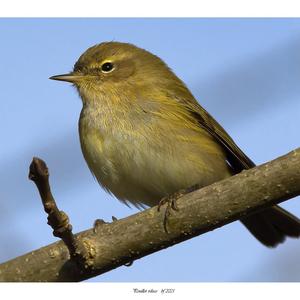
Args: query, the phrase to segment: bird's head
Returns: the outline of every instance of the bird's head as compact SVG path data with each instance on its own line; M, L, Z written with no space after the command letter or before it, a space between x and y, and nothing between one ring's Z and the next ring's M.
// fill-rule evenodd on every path
M171 80L179 80L163 61L158 57L145 50L128 43L112 42L106 42L94 46L88 49L83 53L75 64L73 71L67 74L53 76L49 79L71 82L78 88L80 94L84 93L88 90L98 93L107 91L124 93L124 89L143 90L148 89L152 90Z
M88 49L83 53L75 64L73 71L68 74L59 75L50 77L51 79L70 82L74 84L78 91L82 99L84 106L89 106L94 108L98 111L105 105L111 109L122 111L129 111L158 112L164 115L168 114L172 117L176 118L183 110L180 106L184 106L187 101L195 103L195 101L192 95L185 85L169 68L159 57L145 50L128 43L112 42L106 42L94 46Z

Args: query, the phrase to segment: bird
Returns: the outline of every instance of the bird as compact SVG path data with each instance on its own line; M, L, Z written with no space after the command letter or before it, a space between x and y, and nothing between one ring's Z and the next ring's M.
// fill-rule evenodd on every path
M126 205L131 204L139 208L159 206L162 200L177 192L194 186L203 187L251 168L255 167L255 163L241 150L225 130L197 101L183 81L179 79L162 59L148 51L129 43L112 41L97 44L87 49L79 58L70 73L50 77L49 79L70 82L75 86L82 100L82 108L79 120L79 129L80 143L83 155L89 168L101 186ZM300 234L300 219L279 206L273 206L264 210L242 218L241 221L252 234L265 246L274 247L283 242L286 237L298 238Z

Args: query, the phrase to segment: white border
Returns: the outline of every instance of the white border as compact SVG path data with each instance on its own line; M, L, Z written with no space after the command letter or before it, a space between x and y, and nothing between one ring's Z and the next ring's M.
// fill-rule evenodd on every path
M295 299L299 299L300 284L296 283L205 283L177 283L165 282L163 283L67 283L56 284L52 283L45 284L39 283L33 283L27 284L21 283L14 283L10 284L6 283L0 284L2 299L24 299L37 300L70 299L74 300L93 299L99 300L104 299L178 299L187 299L191 300L195 299L224 300L234 300L273 299L271 300ZM161 293L161 289L175 289L174 293ZM133 289L146 290L146 292L135 293ZM157 290L157 294L148 292L150 289Z
M46 0L10 0L1 2L0 17L296 17L300 16L300 7L299 0L250 0L206 0L187 0L183 1L177 0L153 0L149 1L141 0Z
M137 0L108 0L104 1L96 0L10 0L1 3L0 17L296 17L300 16L299 0L287 0L283 1L269 0L253 0L249 1L235 0L211 0L207 1L193 0L180 1L176 0L153 0L149 1ZM274 300L281 299L294 299L300 295L300 284L296 283L231 283L227 284L217 283L92 283L70 284L16 284L0 283L1 299L29 299L34 300L59 298L78 299L110 299L114 297L121 297L117 299L133 299L137 297L141 299L148 299L160 297L176 299L217 299L227 300L242 299L270 299ZM175 288L175 294L166 294L134 293L133 288L150 289Z

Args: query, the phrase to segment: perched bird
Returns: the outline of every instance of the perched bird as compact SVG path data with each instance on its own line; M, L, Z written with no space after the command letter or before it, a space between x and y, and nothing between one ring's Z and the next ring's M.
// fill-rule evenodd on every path
M121 201L139 206L156 206L162 198L175 192L196 185L203 187L256 165L247 157L226 132L206 110L200 106L184 83L176 76L160 58L145 50L128 43L106 42L94 46L86 50L75 63L74 70L68 74L54 76L49 78L73 83L78 91L83 103L79 121L79 129L81 146L84 157L90 169L104 189L112 193ZM300 237L300 220L279 206L275 206L240 220L260 242L271 248L284 241L286 236Z

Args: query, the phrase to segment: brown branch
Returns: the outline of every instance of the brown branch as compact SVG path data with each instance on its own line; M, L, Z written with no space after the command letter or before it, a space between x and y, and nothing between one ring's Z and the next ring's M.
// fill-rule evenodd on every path
M72 226L69 222L69 218L65 212L59 210L57 206L54 198L51 191L49 181L49 174L48 169L46 163L42 160L38 158L34 157L30 165L29 172L29 179L33 181L36 185L39 191L43 206L45 211L48 215L48 224L52 227L54 236L61 238L67 247L69 251L70 257L78 264L79 268L87 268L91 267L91 262L89 259L89 254L87 249L80 239L77 238L72 232Z
M107 272L124 264L214 229L253 213L296 196L300 194L300 148L280 158L211 185L186 195L177 201L179 211L173 211L169 219L168 226L169 233L165 232L163 226L164 210L158 212L156 207L146 210L142 212L108 224L101 224L95 228L76 234L76 237L88 246L93 269L83 270L73 261L69 259L68 249L63 242L57 242L4 263L0 265L0 281L80 281Z

